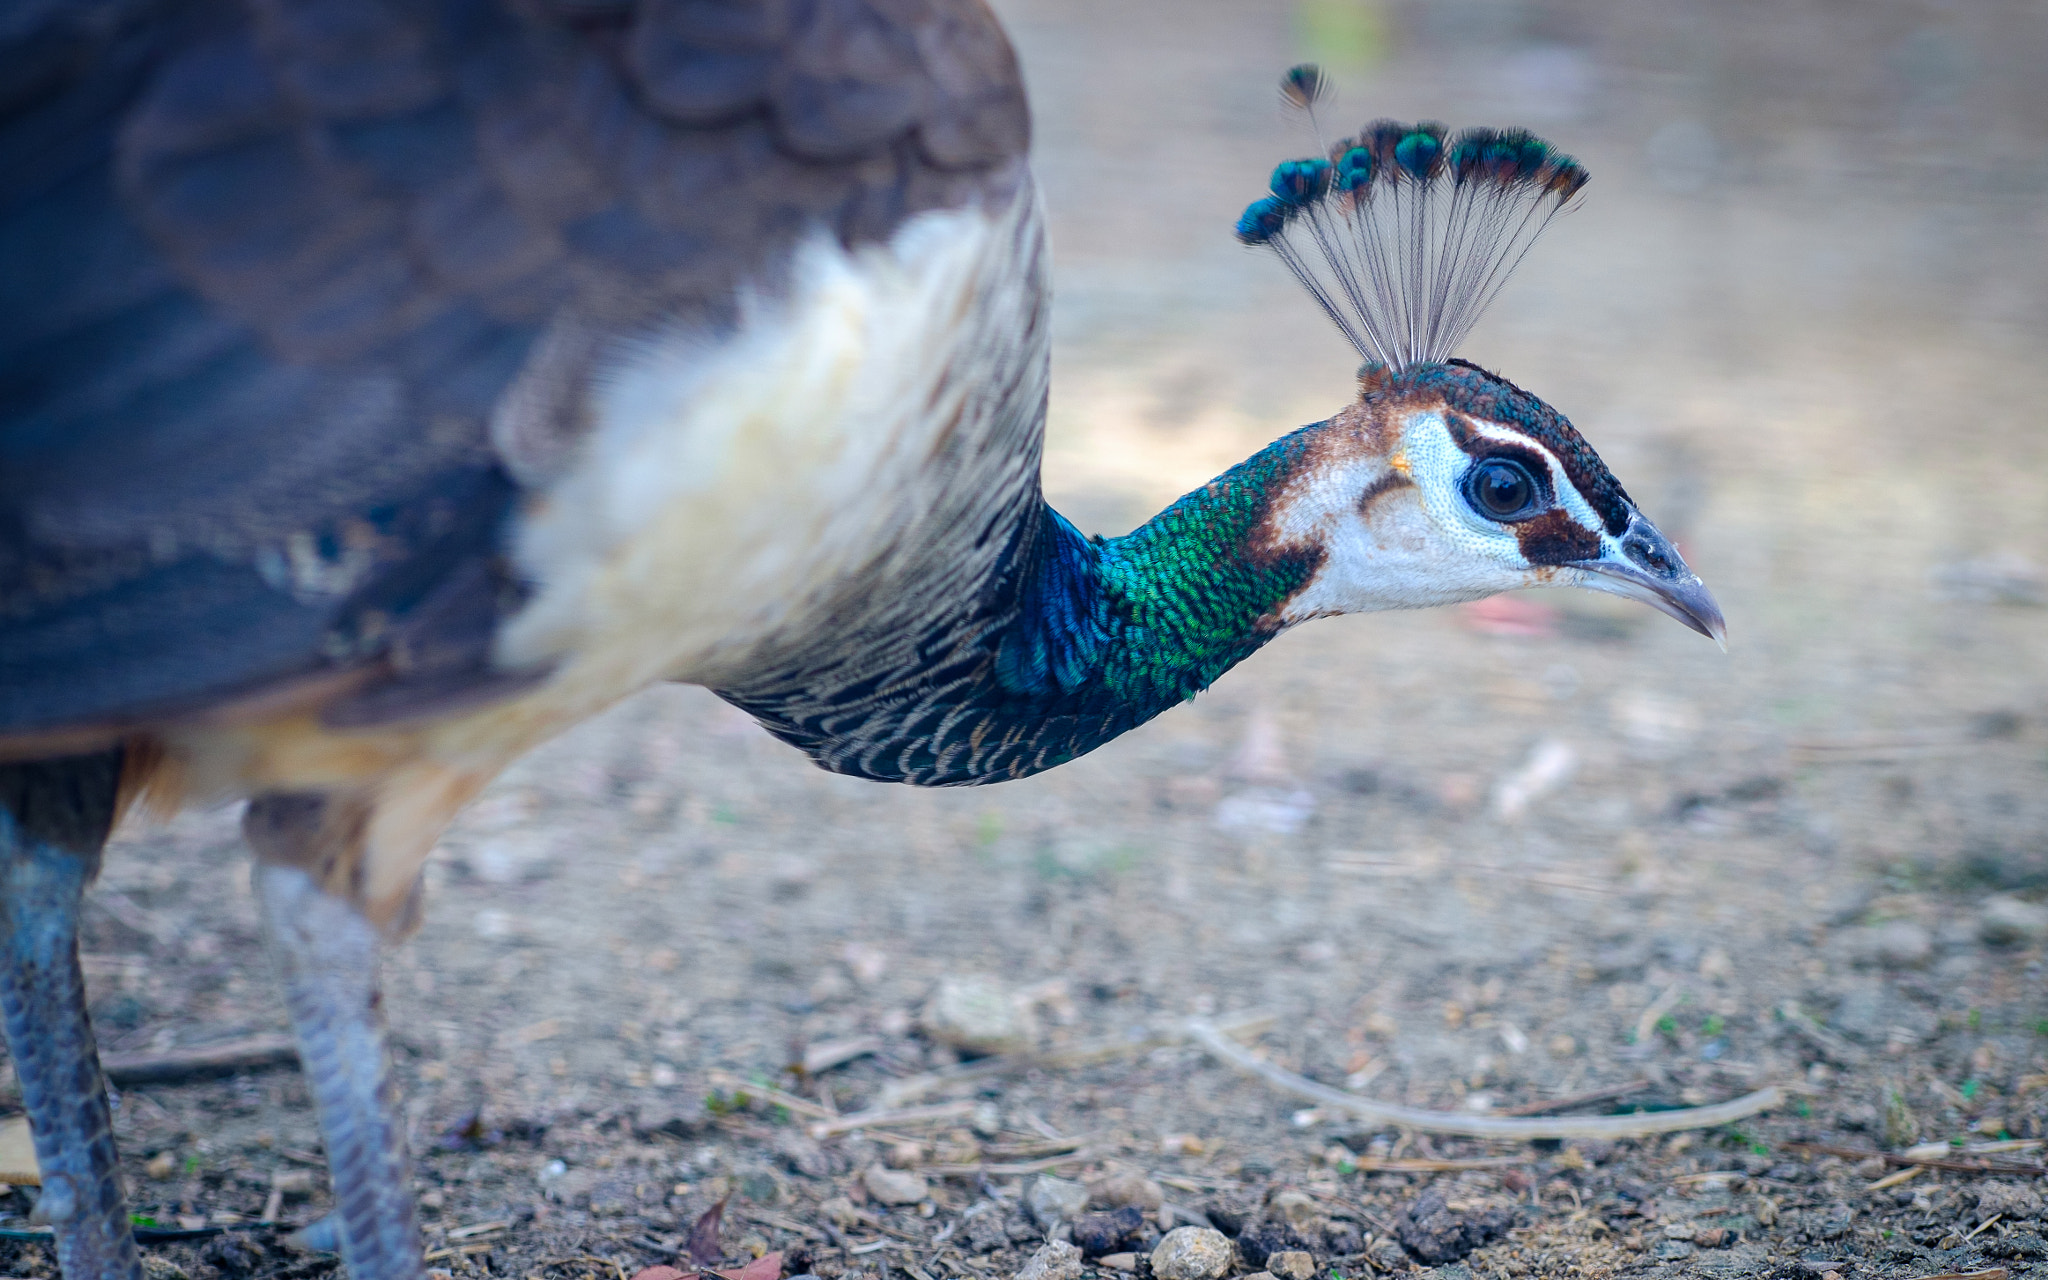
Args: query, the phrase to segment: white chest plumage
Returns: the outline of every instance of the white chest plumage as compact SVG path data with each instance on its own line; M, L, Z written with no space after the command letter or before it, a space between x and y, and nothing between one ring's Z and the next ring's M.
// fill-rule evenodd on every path
M538 590L501 634L497 658L510 668L557 663L550 696L598 706L659 678L714 683L743 675L761 642L815 625L852 582L879 584L908 548L962 532L941 517L963 497L1036 471L1037 441L986 439L1016 417L1018 395L1042 399L1045 334L1024 318L1037 314L1039 217L1029 192L1005 209L930 212L907 224L889 245L846 251L821 233L799 250L786 296L745 300L741 331L716 349L689 335L656 336L625 351L595 389L595 425L574 466L522 517L512 547L519 570ZM1019 363L1040 371L1035 388L999 374Z

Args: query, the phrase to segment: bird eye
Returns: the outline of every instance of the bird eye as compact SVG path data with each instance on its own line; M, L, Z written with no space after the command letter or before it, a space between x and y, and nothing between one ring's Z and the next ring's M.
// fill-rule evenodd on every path
M1480 515L1498 521L1510 521L1531 515L1542 494L1540 486L1524 465L1511 459L1496 457L1482 460L1469 471L1466 486L1467 500Z

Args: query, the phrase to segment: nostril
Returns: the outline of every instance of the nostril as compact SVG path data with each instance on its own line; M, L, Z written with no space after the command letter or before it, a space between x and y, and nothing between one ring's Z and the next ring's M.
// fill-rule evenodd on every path
M1650 541L1639 539L1633 539L1625 544L1624 549L1630 557L1646 567L1659 571L1670 571L1671 561L1662 548Z

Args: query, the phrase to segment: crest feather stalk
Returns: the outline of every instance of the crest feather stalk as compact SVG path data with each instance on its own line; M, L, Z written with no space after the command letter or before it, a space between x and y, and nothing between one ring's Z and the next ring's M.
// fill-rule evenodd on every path
M1269 195L1248 206L1236 229L1241 242L1272 248L1361 355L1394 371L1449 359L1548 223L1572 204L1590 176L1579 163L1523 129L1472 128L1453 134L1443 124L1376 121L1329 148L1327 157L1284 161L1272 172ZM1325 94L1322 74L1311 65L1292 68L1282 80L1283 97L1306 110Z

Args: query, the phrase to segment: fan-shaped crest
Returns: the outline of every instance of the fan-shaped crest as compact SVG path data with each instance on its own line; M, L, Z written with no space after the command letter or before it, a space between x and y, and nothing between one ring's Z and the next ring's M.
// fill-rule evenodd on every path
M1468 129L1452 136L1438 123L1403 124L1381 119L1332 147L1328 157L1285 161L1272 172L1271 194L1249 205L1236 228L1242 242L1272 247L1365 359L1396 369L1449 358L1549 221L1570 204L1590 176L1578 163L1524 130ZM1304 68L1295 68L1282 89L1304 82Z

